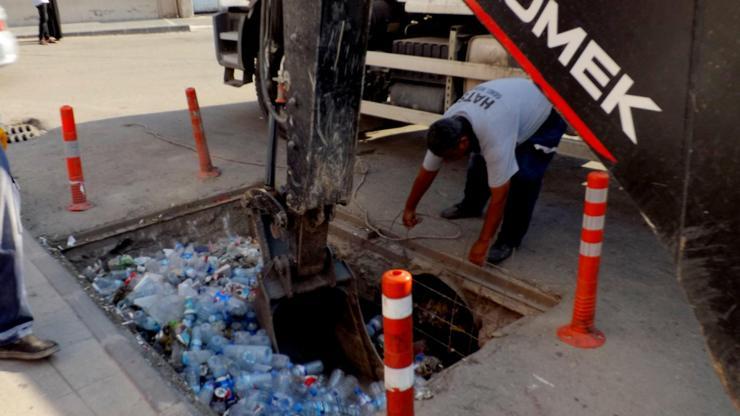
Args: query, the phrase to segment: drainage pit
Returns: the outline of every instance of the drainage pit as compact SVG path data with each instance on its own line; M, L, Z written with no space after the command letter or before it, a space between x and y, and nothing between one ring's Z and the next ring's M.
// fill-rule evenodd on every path
M380 315L380 277L385 270L399 267L410 268L414 274L414 347L417 354L418 375L427 378L475 352L501 328L526 314L495 302L486 290L475 289L475 285L463 284L459 275L444 268L431 268L429 272L386 250L374 248L365 241L352 241L335 232L330 242L356 274L360 307L367 330L382 357L382 333L372 326L372 320ZM83 277L100 260L104 264L123 255L152 257L163 249L175 247L176 243L202 245L222 239L249 235L247 215L240 203L240 192L172 209L155 215L114 225L77 235L77 246L63 250L63 255ZM343 369L345 373L358 375L368 397L372 395L374 380L363 378L347 356L347 351L352 349L351 338L337 329L342 318L337 312L346 309L346 294L336 288L325 288L306 295L298 295L271 305L273 325L281 354L288 355L293 363L301 364L320 359L323 363L323 376L318 379L318 385L328 382L333 369ZM218 386L215 379L209 385L210 372L200 379L200 391L193 391L192 377L182 370L182 352L158 346L164 331L147 333L131 322L132 315L121 314L109 297L100 296L87 278L80 278L81 282L90 295L114 321L127 326L135 336L150 344L145 349L162 352L176 370L163 369L166 376L173 377L176 384L196 399L208 395L209 388ZM250 399L286 404L277 395L261 395L267 387L263 385L243 385L232 379L230 400L219 396L203 402L220 413L239 399ZM237 329L222 332L228 341L233 342ZM171 327L172 332L183 328L181 322ZM256 366L262 370L273 362ZM176 333L170 332L169 336L176 339Z

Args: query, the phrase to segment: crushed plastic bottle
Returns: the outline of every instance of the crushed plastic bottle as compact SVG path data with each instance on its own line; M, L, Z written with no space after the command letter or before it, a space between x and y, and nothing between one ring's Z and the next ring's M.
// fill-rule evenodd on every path
M107 297L112 297L124 284L120 281L115 279L104 277L96 277L93 282L92 285L96 292L102 296Z

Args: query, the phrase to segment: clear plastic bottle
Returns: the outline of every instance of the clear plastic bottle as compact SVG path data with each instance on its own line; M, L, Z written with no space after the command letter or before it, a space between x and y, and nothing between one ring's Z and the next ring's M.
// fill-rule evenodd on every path
M275 368L278 369L286 368L290 363L291 365L291 359L287 355L279 354L273 354L272 359L271 365Z
M205 350L199 351L187 351L183 353L182 361L185 366L196 366L204 363L213 355L211 351Z
M337 368L338 369L334 369L330 375L329 379L327 383L327 387L331 389L332 388L336 387L343 379L345 374L344 373L341 369Z
M292 391L294 387L294 377L292 373L289 368L285 368L278 371L273 371L273 381L272 386L273 392L287 393Z
M350 375L343 378L335 387L331 389L332 394L340 401L344 401L354 393L355 389L359 386L357 378Z
M229 340L220 335L215 335L211 337L208 343L208 349L217 354L222 353L225 346L229 344Z
M270 386L273 381L273 376L269 373L250 373L242 372L236 379L236 383L235 383L237 394L243 397L246 393L255 388Z
M226 310L231 317L238 318L244 317L248 311L247 304L241 300L233 297L227 301Z
M133 320L136 326L146 331L153 332L158 332L160 329L160 325L154 319L144 312L139 310L134 313Z
M193 365L191 366L186 366L184 372L186 381L191 390L196 394L198 394L201 388L200 381L200 370L199 365Z
M370 384L369 388L371 396L373 400L373 405L376 411L383 411L386 407L386 394L384 384L381 382L375 382Z
M120 280L104 277L96 277L94 280L92 285L96 292L102 296L107 297L114 295L122 286L123 284Z
M251 335L246 331L237 331L232 334L232 341L234 344L241 345L246 345L251 344L251 339L252 335Z
M383 319L381 315L377 315L370 320L366 325L368 335L372 338L378 334L382 333L383 327L382 328Z
M212 355L207 361L210 371L214 378L219 378L225 376L227 373L227 365L223 357L218 355Z
M205 405L209 405L213 397L215 388L214 386L214 382L209 380L203 386L197 396L199 402Z
M269 337L267 335L263 334L255 333L255 334L251 336L249 344L253 345L264 346L270 346L271 348L271 341Z
M190 347L192 351L201 351L203 343L202 336L202 326L195 326L192 331L191 339L190 343Z
M297 377L304 377L307 375L317 375L323 373L324 367L322 361L316 360L303 364L295 365L292 370L293 374Z

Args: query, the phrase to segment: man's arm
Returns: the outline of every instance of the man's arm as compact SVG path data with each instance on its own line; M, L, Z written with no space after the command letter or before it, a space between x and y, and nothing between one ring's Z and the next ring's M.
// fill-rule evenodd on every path
M432 184L437 175L438 171L431 171L427 170L423 167L421 167L417 175L405 205L403 217L404 226L411 228L420 222L416 216L415 212L418 204L423 196Z
M507 181L503 186L490 188L491 192L491 198L485 218L485 220L478 239L471 248L469 255L469 261L478 265L483 265L491 240L498 229L502 219L511 181Z

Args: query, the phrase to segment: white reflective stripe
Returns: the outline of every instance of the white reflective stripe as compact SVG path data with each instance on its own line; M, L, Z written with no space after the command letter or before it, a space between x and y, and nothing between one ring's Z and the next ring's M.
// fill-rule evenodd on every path
M382 297L382 313L384 317L397 320L406 318L412 315L413 309L413 304L411 295L405 297L400 299L395 299L389 298L384 295Z
M384 371L384 381L386 390L397 389L401 391L405 391L413 387L414 383L414 371L412 365L402 369L395 369L385 366Z
M603 203L607 201L607 194L608 188L598 189L587 188L586 194L586 198L585 198L587 202L596 203Z
M545 153L548 154L557 152L558 147L547 147L539 144L535 144L534 147L536 150L540 150Z
M65 155L67 158L74 157L80 157L80 152L79 145L77 141L64 141L65 145L64 149L65 151Z
M591 257L598 257L601 255L602 243L588 243L581 240L580 247L580 254L584 256Z
M605 216L590 216L584 214L582 227L586 230L603 230L605 220Z

